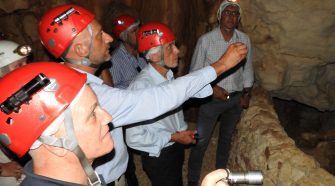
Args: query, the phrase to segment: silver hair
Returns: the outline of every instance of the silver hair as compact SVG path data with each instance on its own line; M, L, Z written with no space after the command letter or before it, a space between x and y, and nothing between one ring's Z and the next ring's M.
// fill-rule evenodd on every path
M144 55L147 60L149 60L151 55L156 53L161 52L162 48L161 46L157 46L157 47L152 48L147 51Z
M120 39L123 41L127 41L128 37L128 35L129 31L139 26L140 22L138 19L137 21L128 27L127 29L120 33Z

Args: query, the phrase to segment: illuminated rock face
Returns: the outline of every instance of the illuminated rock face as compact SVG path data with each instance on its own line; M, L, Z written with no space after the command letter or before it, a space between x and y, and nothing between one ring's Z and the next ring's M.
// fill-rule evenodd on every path
M267 91L259 87L254 89L249 109L243 112L241 120L237 126L237 130L233 140L228 166L232 170L261 170L264 175L264 186L282 185L283 186L289 185L322 186L334 185L335 181L335 177L320 167L320 163L324 164L324 162L328 163L325 158L319 163L315 159L301 151L295 146L295 142L290 138L287 135L280 123L277 115L275 111L270 97ZM334 152L329 147L327 152Z
M242 18L242 29L249 34L254 45L254 64L258 83L267 90L271 91L272 95L280 98L297 101L314 107L320 110L334 110L335 108L335 47L334 43L335 39L335 28L334 15L335 1L328 0L323 2L307 0L295 1L270 0L272 1L251 0L247 1L240 1L244 11Z

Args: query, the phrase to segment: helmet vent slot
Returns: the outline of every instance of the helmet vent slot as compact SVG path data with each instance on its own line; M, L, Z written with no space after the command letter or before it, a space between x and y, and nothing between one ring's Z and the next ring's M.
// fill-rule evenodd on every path
M8 125L12 125L14 122L13 118L9 117L8 117L6 121L6 122Z

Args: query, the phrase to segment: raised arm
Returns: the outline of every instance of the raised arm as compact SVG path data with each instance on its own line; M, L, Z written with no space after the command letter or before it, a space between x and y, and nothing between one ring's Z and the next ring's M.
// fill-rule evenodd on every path
M238 43L234 43L229 46L224 54L220 57L218 61L210 65L216 70L217 75L223 74L222 73L227 71L238 64L239 63L245 58L248 52L247 46L244 44L240 42L236 42Z

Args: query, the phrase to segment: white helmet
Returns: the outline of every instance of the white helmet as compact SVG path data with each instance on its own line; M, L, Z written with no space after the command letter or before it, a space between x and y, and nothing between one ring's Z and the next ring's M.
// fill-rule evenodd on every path
M5 40L0 40L0 68L1 68L10 64L23 58L28 56L31 51L31 47L27 45L23 45L19 46L20 45L16 43L11 41Z
M226 9L225 8L231 5L237 6L239 9L239 13L242 14L242 10L237 0L224 0L220 5L220 6L217 12L217 18L220 23L221 17L222 12ZM240 17L239 15L239 21L240 19L241 15Z

